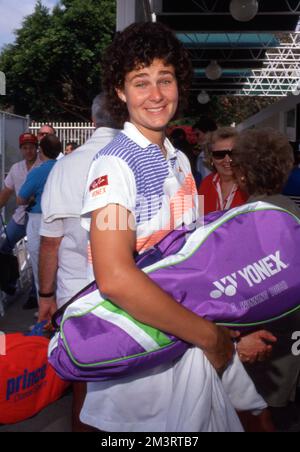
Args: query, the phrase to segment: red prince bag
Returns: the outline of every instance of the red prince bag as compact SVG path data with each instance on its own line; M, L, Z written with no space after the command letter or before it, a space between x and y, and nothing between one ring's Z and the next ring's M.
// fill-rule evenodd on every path
M49 340L43 337L32 336L25 336L21 334L9 334L7 335L0 335L0 424L14 424L25 420L35 415L47 406L60 398L67 388L69 384L61 380L56 374L49 364L47 354Z

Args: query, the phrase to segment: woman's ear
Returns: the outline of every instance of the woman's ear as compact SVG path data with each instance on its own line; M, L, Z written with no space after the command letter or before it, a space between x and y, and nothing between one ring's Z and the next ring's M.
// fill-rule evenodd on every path
M122 102L126 103L126 98L125 94L122 90L118 89L116 89L117 94L121 101L124 101Z

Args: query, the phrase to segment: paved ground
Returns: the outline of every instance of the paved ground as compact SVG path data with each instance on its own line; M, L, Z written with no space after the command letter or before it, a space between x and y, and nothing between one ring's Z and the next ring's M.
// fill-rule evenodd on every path
M31 419L21 423L9 426L0 426L0 432L71 432L71 408L72 398L71 394L68 394L57 402L53 404ZM27 332L29 327L34 323L34 310L26 311L22 310L22 305L28 294L22 296L20 295L10 300L9 304L6 307L6 312L3 318L0 317L0 330L6 333L15 332Z

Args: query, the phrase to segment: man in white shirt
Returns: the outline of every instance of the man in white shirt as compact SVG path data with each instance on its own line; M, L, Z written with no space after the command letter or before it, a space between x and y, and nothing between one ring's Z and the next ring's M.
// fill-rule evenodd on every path
M49 320L57 307L61 307L90 282L87 272L88 254L88 233L81 227L80 218L83 205L84 192L89 168L97 152L111 142L118 132L117 126L106 110L104 103L104 96L100 95L94 99L92 110L92 117L96 130L90 139L82 146L77 149L70 155L58 161L49 177L43 194L42 203L43 218L40 232L41 238L39 273L40 300L39 321ZM73 410L80 411L83 400L74 400L78 407Z
M38 138L30 133L24 133L19 138L20 149L23 159L12 166L4 182L4 187L0 193L0 209L4 207L13 195L17 195L21 187L24 183L29 172L34 168L40 166L42 162L38 155ZM26 213L26 206L18 206L7 226L6 232L7 236L1 247L0 251L7 254L11 254L15 246L26 234L26 224L27 220ZM36 297L34 289L24 307L26 309L36 307ZM12 287L12 294L16 288Z
M21 187L25 181L29 172L33 168L38 167L41 163L37 153L38 145L37 137L29 133L24 133L19 138L20 150L23 157L23 160L13 165L10 170L4 182L4 187L0 193L0 209L5 206L13 194L17 195ZM7 239L0 250L4 252L11 253L16 243L26 235L26 206L18 206L8 225L7 229L9 244Z

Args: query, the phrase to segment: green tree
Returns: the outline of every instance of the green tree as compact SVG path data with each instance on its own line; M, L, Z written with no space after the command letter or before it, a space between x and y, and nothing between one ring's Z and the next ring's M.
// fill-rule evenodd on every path
M13 107L17 114L30 114L32 118L45 121L58 120L90 120L90 107L92 99L101 89L101 59L104 50L111 41L115 30L116 2L111 0L61 0L51 13L41 2L37 1L34 13L24 19L21 29L17 30L15 44L7 46L0 55L0 70L5 72L7 81L7 95L2 97L2 107Z

